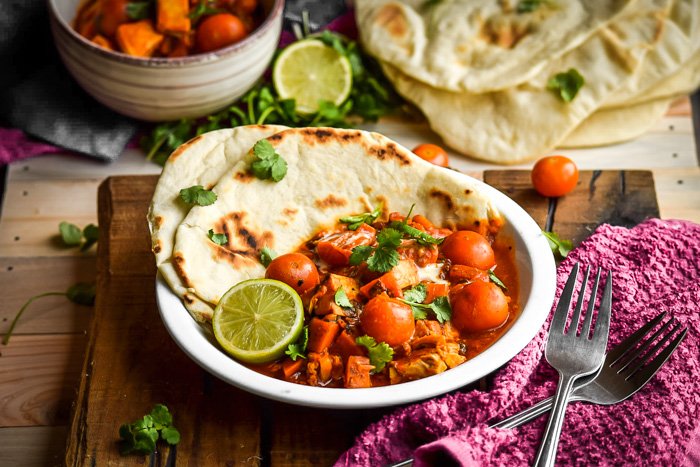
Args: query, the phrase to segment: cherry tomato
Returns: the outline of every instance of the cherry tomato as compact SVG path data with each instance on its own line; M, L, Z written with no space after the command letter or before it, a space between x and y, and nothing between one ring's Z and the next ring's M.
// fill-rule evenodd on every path
M100 31L104 34L111 37L115 35L117 27L122 24L130 21L126 8L129 0L102 0L101 6L101 10L98 21Z
M409 340L413 335L415 328L413 313L410 306L396 299L391 298L385 294L381 294L368 301L364 308L360 317L360 323L366 334L372 337L378 342L384 342L393 347L400 345Z
M448 167L449 159L447 152L439 146L427 143L416 146L413 150L414 153L423 159L436 165L444 167Z
M247 34L247 30L243 22L236 16L229 13L221 13L209 16L201 22L196 31L196 37L197 45L200 51L206 52L218 49L235 43L245 38Z
M579 172L575 163L567 157L559 155L543 157L535 163L531 173L531 179L534 187L537 192L544 196L551 197L557 197L562 196L572 191L578 182Z
M465 231L457 231L445 238L441 246L443 255L454 264L469 266L484 270L489 269L495 265L495 257L493 249L486 238L476 232L464 230Z
M300 253L288 253L280 256L272 260L267 268L265 278L278 280L287 284L293 288L300 294L302 294L312 289L318 285L320 280L317 268L313 262L306 256Z
M450 297L452 312L451 322L458 330L468 332L478 332L496 328L504 324L508 317L508 301L504 293L498 286L490 282L476 281L465 285Z

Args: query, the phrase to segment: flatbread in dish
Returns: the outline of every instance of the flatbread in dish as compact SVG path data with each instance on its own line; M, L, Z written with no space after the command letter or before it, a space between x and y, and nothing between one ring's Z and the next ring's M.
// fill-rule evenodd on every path
M466 175L428 163L395 142L379 134L364 131L327 128L299 128L283 131L266 139L288 165L286 176L279 182L257 179L248 171L248 164L254 157L252 153L225 175L213 189L219 198L213 205L193 207L177 229L173 259L178 273L186 287L207 303L216 304L229 288L242 280L264 276L265 270L259 259L261 249L266 246L279 254L294 251L323 228L335 225L339 217L370 211L381 202L385 216L391 211L406 212L414 205L414 211L424 213L437 225L461 226L487 230L502 225L502 218L484 191L481 183ZM209 238L209 230L227 235L226 245L218 245Z
M362 44L371 54L414 80L439 89L480 93L501 90L515 86L531 79L554 60L577 47L602 27L622 13L636 9L636 0L586 0L542 1L530 12L519 11L519 2L515 0L444 0L437 2L422 0L357 0L355 4L356 18Z
M185 287L176 272L171 262L176 230L191 208L179 198L180 190L201 184L205 189L210 189L226 173L247 154L248 150L259 140L286 129L284 126L266 125L253 125L214 131L198 136L185 143L172 153L165 164L154 193L147 217L152 241L152 249L155 255L157 267L174 292L183 299L185 306L198 321L210 320L213 313L213 307L199 299Z

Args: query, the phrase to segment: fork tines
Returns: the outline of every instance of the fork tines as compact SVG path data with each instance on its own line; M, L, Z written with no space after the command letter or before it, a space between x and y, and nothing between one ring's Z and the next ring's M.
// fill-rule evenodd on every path
M576 335L584 336L590 339L599 336L603 336L607 337L607 327L610 320L605 320L601 323L596 323L594 331L598 331L595 336L591 336L591 327L595 308L595 304L601 277L603 270L600 268L597 269L596 276L589 295L587 291L591 268L589 264L586 268L571 321L566 327L561 323L557 323L557 327L564 330L565 335L573 331ZM612 276L610 271L606 272L606 287L601 297L600 308L603 309L611 307L611 298ZM575 278L580 265L576 263L572 271L572 275L566 285L562 296L566 295L573 296L574 284ZM584 300L587 295L589 297L587 306L583 321L581 323L581 316ZM566 315L560 315L559 319L566 319ZM568 309L569 302L564 302Z
M625 377L625 380L630 380L644 382L653 376L659 367L669 358L671 354L686 336L687 328L682 326L673 316L664 323L652 334L642 341L645 336L667 316L667 312L662 312L652 320L627 338L616 348L624 348L624 351L618 351L619 355L612 355L614 359L610 366Z

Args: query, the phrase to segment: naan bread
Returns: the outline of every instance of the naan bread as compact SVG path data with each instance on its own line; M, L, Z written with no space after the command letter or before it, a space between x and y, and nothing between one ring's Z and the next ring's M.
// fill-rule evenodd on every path
M531 13L517 13L518 0L444 0L437 2L422 0L355 0L356 18L363 46L374 56L402 72L407 77L439 89L479 93L509 88L531 79L554 60L580 45L600 28L624 11L628 12L636 8L636 0L567 0L543 1Z
M428 163L401 146L380 134L362 131L325 128L300 128L283 131L267 139L288 165L287 175L278 183L253 177L247 170L249 160L237 164L213 189L219 199L210 206L192 208L177 230L173 260L179 275L186 287L206 302L215 304L230 287L245 279L263 277L265 269L259 260L259 252L265 245L280 254L295 250L323 228L335 225L339 217L369 211L381 201L385 214L391 211L407 212L414 203L414 213L423 213L438 225L490 226L502 224L502 219L488 198L482 194L479 182L463 174ZM224 247L211 242L207 234L210 229L217 233L226 233L229 241Z
M152 249L155 255L157 267L174 292L183 299L185 306L198 321L210 320L214 310L211 305L200 300L185 287L176 272L171 261L176 229L192 207L180 200L179 190L201 184L205 189L209 189L226 173L247 154L248 150L259 140L286 129L286 127L270 125L255 125L214 131L196 137L185 143L172 153L165 164L154 193L148 214L148 222L152 238Z
M416 104L426 116L432 128L453 148L475 158L505 164L514 164L539 157L556 146L636 73L649 51L658 46L657 42L673 36L659 34L671 20L668 16L671 0L644 0L637 3L633 10L628 10L612 23L602 27L579 46L554 61L550 62L526 83L505 90L479 94L465 92L457 93L433 88L410 77L388 64L383 64L383 68L399 93ZM567 103L545 87L552 75L575 67L585 77L586 83L572 102Z

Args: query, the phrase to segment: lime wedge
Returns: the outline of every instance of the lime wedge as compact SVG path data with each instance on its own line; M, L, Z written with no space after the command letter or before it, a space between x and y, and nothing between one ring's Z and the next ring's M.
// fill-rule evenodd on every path
M337 105L342 104L350 94L352 83L352 72L349 60L333 48L316 39L306 39L292 44L282 51L276 61L273 68L273 82L279 96L283 99L294 99L296 103L296 110L301 113L313 113L319 110L319 100L330 101Z
M212 320L213 329L217 341L227 352L240 361L248 363L263 363L272 361L282 356L289 344L297 340L303 328L304 312L300 297L291 287L280 281L268 279L252 279L238 283L226 292L215 309Z

